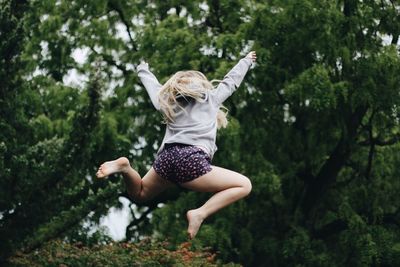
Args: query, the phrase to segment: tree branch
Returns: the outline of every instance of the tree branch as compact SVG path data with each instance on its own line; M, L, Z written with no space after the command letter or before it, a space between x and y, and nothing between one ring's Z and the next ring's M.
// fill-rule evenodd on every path
M372 122L375 112L376 111L373 111L369 119L368 131L369 137L369 138L371 141L370 147L368 155L368 160L367 167L365 172L365 176L367 180L369 180L371 171L372 169L372 165L373 157L375 149L375 145L373 135L373 129Z
M339 172L345 164L351 154L351 148L353 145L357 132L357 130L367 110L367 106L359 106L346 122L346 132L343 132L341 138L332 152L329 158L322 167L316 176L306 184L298 206L302 208L306 219L310 214L321 200L331 185L334 183Z
M131 35L131 25L129 21L126 18L121 6L121 2L119 1L109 1L108 4L109 8L117 12L123 24L125 25L127 33L129 37L131 45L132 45L132 49L136 52L138 51L135 43Z
M388 146L396 144L399 142L400 142L400 134L398 134L387 140L382 140L378 137L371 140L365 140L358 142L359 145L364 146L370 146L372 142L373 143L376 145L381 146Z
M116 197L115 191L119 186L119 184L111 184L104 190L100 190L98 194L88 198L81 201L79 205L70 209L51 219L49 222L42 225L34 232L33 236L28 238L25 242L24 250L28 252L38 247L45 242L53 238L58 237L66 231L72 227L80 222L89 212L97 209L102 206L104 202Z
M126 240L130 240L132 237L132 231L137 230L140 223L141 223L147 219L147 215L148 215L152 212L157 208L157 205L152 205L154 206L149 206L147 210L141 214L139 218L136 219L133 215L133 220L127 225L126 230ZM136 226L137 228L135 229L134 227ZM132 212L133 214L133 211Z
M339 233L347 229L348 227L347 222L343 220L339 219L325 225L322 227L313 231L312 235L316 238L323 239ZM393 224L400 227L400 219L399 217L400 209L397 209L394 213L390 213L384 214L382 218L382 222L385 224Z
M397 34L393 35L393 37L391 43L393 45L397 45L399 38L399 34Z
M113 59L111 55L110 55L99 53L92 47L90 47L91 51L102 58L107 64L114 66L123 72L124 76L128 75L129 73L129 72L125 67L125 66L119 64Z

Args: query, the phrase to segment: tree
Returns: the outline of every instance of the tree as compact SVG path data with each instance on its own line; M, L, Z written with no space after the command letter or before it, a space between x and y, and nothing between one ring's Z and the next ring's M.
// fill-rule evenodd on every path
M381 1L347 1L334 3L330 1L271 1L266 4L258 3L250 15L251 21L243 29L245 40L254 40L254 47L258 52L260 61L245 86L230 99L229 107L240 125L234 125L220 138L220 152L214 162L240 170L251 178L254 183L252 196L243 204L238 204L213 220L210 226L203 227L200 237L204 243L221 250L224 257L241 261L253 266L281 266L298 264L322 266L365 265L394 265L399 262L398 239L399 211L396 207L398 183L396 165L398 158L392 153L398 149L399 54L397 42L398 30L391 21L400 17L394 3ZM158 229L170 238L182 240L184 234L170 230L184 228L179 218L165 219L169 213L180 214L189 207L201 203L191 193L178 202L155 212L154 220ZM210 14L214 10L210 4Z
M0 120L4 130L0 134L1 191L0 245L10 251L23 247L33 248L54 237L76 238L76 233L85 233L83 222L88 220L94 223L113 205L118 205L117 196L124 194L118 176L105 181L95 181L94 174L99 163L121 155L127 156L140 173L144 173L152 163L164 131L160 116L153 108L134 71L140 58L146 58L161 83L179 69L198 69L211 79L221 79L240 57L251 49L257 50L258 62L243 84L226 103L231 115L229 127L219 132L217 143L219 148L212 163L245 173L253 181L253 192L247 199L237 203L211 218L202 228L194 246L212 246L224 260L241 262L253 266L315 266L372 265L393 266L400 262L398 174L399 124L399 5L393 1L361 1L353 0L329 1L302 0L290 1L247 1L235 0L203 1L134 1L104 0L95 2L46 0L27 3L3 0L1 12L1 52L5 55L0 72L2 78ZM185 211L203 202L207 195L175 189L146 204L132 204L135 217L127 229L127 240L135 241L145 234L169 240L177 246L186 238ZM83 85L69 85L65 79L73 72L82 75ZM83 53L86 59L81 62L75 56ZM158 209L159 203L167 204Z
M95 184L89 179L85 179L86 174L93 171L92 155L94 155L92 138L93 132L97 126L100 107L100 82L97 77L91 77L91 82L83 93L79 93L76 89L60 84L44 75L29 78L33 58L25 59L23 44L29 34L27 13L34 10L28 3L21 1L3 1L1 10L2 24L2 53L4 57L1 77L4 82L2 86L2 103L1 118L4 129L1 136L1 166L4 171L1 178L1 223L0 228L2 260L16 249L24 248L31 249L54 237L62 234L82 221L90 211L99 207L97 201L115 198L115 186L107 188L103 185ZM105 205L99 206L104 209Z

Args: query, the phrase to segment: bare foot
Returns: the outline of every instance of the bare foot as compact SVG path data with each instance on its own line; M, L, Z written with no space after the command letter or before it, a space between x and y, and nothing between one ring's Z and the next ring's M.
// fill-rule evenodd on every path
M130 166L129 161L126 157L121 157L113 161L108 161L102 164L99 168L96 174L97 178L103 178L114 173L123 172Z
M193 239L196 235L199 230L202 223L204 219L203 215L198 211L196 210L189 210L186 215L188 220L189 225L187 231L190 239Z

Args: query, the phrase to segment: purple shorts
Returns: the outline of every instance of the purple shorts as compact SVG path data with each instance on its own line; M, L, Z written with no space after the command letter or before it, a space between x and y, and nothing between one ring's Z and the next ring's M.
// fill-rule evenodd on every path
M200 148L195 146L176 143L171 144L165 144L165 147L158 156L153 165L154 170L163 178L174 183L184 183L195 179L211 171L211 160L207 153Z

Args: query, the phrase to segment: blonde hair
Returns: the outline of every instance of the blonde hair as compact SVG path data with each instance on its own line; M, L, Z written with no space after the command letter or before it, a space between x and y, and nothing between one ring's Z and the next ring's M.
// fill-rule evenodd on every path
M210 82L205 76L204 74L198 71L190 70L188 71L179 71L172 76L161 88L158 95L159 99L160 108L164 116L166 122L173 122L177 112L177 108L185 109L179 104L179 99L184 98L185 100L192 99L198 101L202 100L206 91L214 89L213 82L219 82L215 80ZM227 109L223 106L221 106L217 114L217 125L218 129L222 127L225 128L227 125Z

